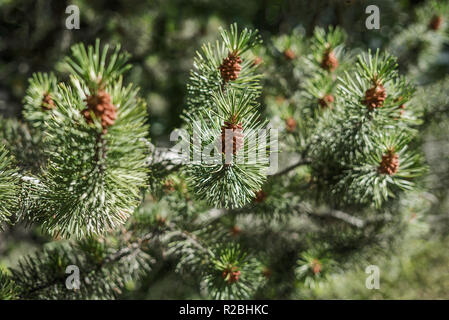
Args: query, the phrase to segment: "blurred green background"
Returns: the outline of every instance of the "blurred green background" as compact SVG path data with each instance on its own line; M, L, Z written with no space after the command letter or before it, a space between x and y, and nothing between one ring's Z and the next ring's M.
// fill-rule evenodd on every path
M392 27L408 20L413 5L421 1L375 1L382 13L382 32L374 30L366 33L364 9L372 2L359 0L298 1L292 0L228 0L224 1L210 0L146 0L98 0L94 1L80 0L69 1L63 0L0 0L0 114L11 116L20 116L21 104L27 85L27 79L35 71L50 71L62 56L67 53L71 45L78 42L92 44L99 37L104 43L119 44L133 56L131 62L134 66L127 79L141 87L141 95L146 98L151 114L151 133L154 138L161 138L181 123L178 115L183 108L186 91L186 85L195 52L203 42L216 39L218 28L236 21L239 25L259 29L264 39L268 39L272 36L290 32L294 27L303 26L310 35L316 25L341 24L349 33L351 41L373 46L381 44L382 37L388 37ZM65 21L69 15L64 12L69 4L76 4L80 10L80 30L66 30Z

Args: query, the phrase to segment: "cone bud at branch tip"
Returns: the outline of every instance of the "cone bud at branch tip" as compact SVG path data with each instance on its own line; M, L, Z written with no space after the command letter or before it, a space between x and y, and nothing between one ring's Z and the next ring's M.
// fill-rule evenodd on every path
M221 133L222 153L227 154L231 152L234 156L240 150L244 143L244 139L242 123L235 123L232 121L225 121L221 129Z
M431 20L429 24L429 29L436 31L440 29L442 25L443 20L441 16L439 15L435 15Z
M382 107L386 98L387 95L385 87L380 83L375 83L373 87L370 88L365 92L365 96L362 102L364 104L371 110Z
M284 54L284 57L288 60L294 60L296 57L296 55L293 50L289 48L290 49L286 49L283 54Z
M267 196L266 191L265 193L262 189L258 191L255 194L254 202L259 203L264 202L264 200L265 200Z
M291 117L288 117L285 121L287 131L292 132L294 132L296 129L297 124L296 120Z

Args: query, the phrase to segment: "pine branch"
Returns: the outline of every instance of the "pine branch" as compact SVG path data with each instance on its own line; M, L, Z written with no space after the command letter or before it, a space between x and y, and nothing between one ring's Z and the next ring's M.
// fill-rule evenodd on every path
M99 40L94 48L90 46L86 49L82 44L75 45L72 50L73 58L67 58L68 69L73 73L69 83L60 83L52 97L54 106L52 110L40 109L28 114L51 112L50 116L45 115L45 144L48 163L39 177L41 183L33 189L36 193L30 196L40 200L36 206L40 207L33 216L27 215L28 221L40 223L46 232L63 237L75 236L79 238L107 232L124 223L133 211L140 203L142 190L147 184L147 142L148 128L145 123L147 115L146 104L138 96L138 89L131 85L124 86L120 75L130 67L126 64L127 55L119 52L119 46L108 58L108 46L104 47L100 54ZM39 87L33 79L29 92Z

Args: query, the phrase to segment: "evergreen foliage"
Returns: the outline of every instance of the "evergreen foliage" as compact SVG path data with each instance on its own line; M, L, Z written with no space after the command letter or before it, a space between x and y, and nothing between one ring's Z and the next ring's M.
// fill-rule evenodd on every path
M9 221L10 216L17 210L17 199L19 191L18 176L17 170L14 167L11 159L4 147L0 145L0 204L1 202L0 211L0 229L4 221Z

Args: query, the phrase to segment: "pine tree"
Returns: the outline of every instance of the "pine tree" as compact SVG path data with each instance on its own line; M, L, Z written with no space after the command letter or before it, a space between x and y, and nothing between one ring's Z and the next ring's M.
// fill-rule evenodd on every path
M118 297L167 271L182 279L189 297L217 299L292 298L319 287L327 278L367 261L376 252L390 250L407 229L407 213L427 205L423 195L427 186L422 134L447 113L447 77L436 83L431 71L447 39L446 22L449 18L446 3L430 2L417 11L418 20L383 47L374 51L348 43L348 35L341 27L315 28L311 36L302 28L262 41L258 31L232 25L227 29L219 29L220 39L203 45L196 55L187 85L186 107L181 116L184 122L176 141L187 156L155 148L150 142L147 107L137 87L124 81L130 57L117 46L76 44L54 73L36 73L30 78L23 109L24 123L0 118L0 223L35 227L54 240L36 253L22 258L16 266L0 269L0 299L106 299ZM400 43L416 29L425 30L430 46L404 48ZM266 157L279 156L280 166L275 174L269 174L269 163L242 161L259 152ZM81 274L79 286L67 289L68 266L76 266ZM259 131L268 128L265 144L260 141Z

